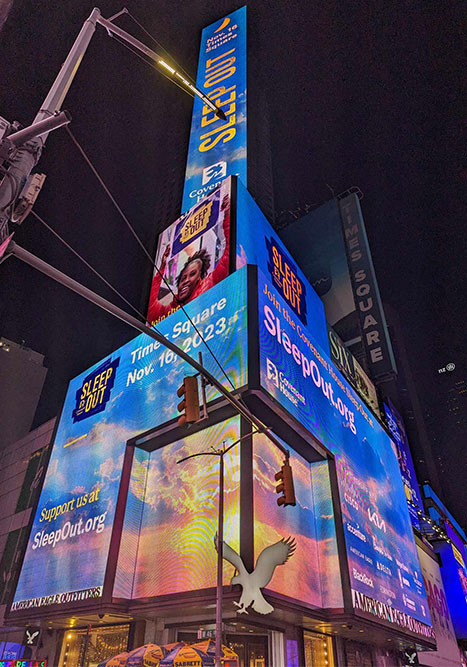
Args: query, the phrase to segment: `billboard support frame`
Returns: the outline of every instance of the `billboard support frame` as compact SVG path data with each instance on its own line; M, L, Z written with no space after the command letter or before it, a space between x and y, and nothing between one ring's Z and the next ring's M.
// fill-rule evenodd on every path
M330 453L327 458L334 518L334 526L335 526L341 583L345 613L355 613L352 601L351 590L351 586L344 529L344 521L341 509L339 484L337 474L335 456Z
M120 547L122 531L124 522L127 498L130 482L134 453L134 446L127 443L125 451L116 506L109 547L101 600L103 604L112 602L112 595Z

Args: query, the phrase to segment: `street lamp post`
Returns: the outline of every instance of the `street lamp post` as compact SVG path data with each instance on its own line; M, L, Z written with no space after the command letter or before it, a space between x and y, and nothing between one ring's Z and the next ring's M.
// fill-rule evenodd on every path
M222 547L223 541L223 525L224 503L224 456L243 439L241 438L228 446L223 441L221 449L214 449L208 452L202 452L185 457L176 462L179 464L193 458L201 456L219 456L219 489L218 512L217 551L217 573L216 596L216 624L215 655L216 667L221 667L222 647L222 609L223 587L223 551ZM243 437L250 437L249 435Z
M84 23L55 80L35 117L32 125L26 129L4 138L0 131L0 163L8 159L9 166L4 177L0 182L0 244L8 235L8 226L11 219L12 203L18 199L31 172L38 162L49 132L59 126L68 123L70 119L62 114L59 119L52 117L60 115L61 107L98 24L104 27L109 35L114 35L129 44L150 59L154 66L160 69L165 75L189 94L196 96L222 120L227 121L225 112L182 73L149 47L113 23L111 19L105 19L98 8L94 8L88 18ZM12 138L16 136L16 145L11 144ZM22 150L13 151L15 147ZM122 13L120 11L114 18Z

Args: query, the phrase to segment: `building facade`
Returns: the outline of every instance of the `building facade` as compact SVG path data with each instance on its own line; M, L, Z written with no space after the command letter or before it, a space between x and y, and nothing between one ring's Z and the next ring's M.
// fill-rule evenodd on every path
M195 639L212 631L215 618L216 549L214 543L218 523L219 471L217 457L183 458L235 443L225 462L224 541L245 567L244 577L260 568L264 548L291 549L273 563L269 582L251 598L245 597L246 581L236 578L231 556L224 561L224 638L242 657L242 664L269 665L369 664L400 665L403 647L431 650L435 645L429 609L397 458L385 429L330 360L327 328L322 304L245 188L232 177L224 187L223 206L216 209L221 223L207 223L206 234L215 234L221 224L232 273L218 283L209 283L199 296L158 322L157 329L196 359L201 350L204 367L237 394L270 431L259 434L245 415L239 416L211 385L206 388L208 416L190 427L178 425L177 389L192 372L188 364L143 333L71 382L56 431L52 453L7 620L11 624L40 628L58 641L57 650L49 644L37 649L35 655L61 667L82 664L95 665L125 645ZM278 506L275 476L288 458L293 470L296 506ZM191 217L174 227L181 239L192 226Z
M0 437L0 449L9 445L18 440L28 433L31 426L48 369L44 365L44 356L25 346L1 337L0 342L0 393L2 397L0 404L0 422L2 426Z

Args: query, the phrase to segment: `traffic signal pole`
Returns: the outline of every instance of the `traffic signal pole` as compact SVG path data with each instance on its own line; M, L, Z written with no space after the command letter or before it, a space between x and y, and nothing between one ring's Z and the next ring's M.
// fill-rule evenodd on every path
M217 450L213 448L212 451L202 452L185 457L177 461L177 465L190 459L202 456L215 456L219 457L219 488L218 511L218 523L217 542L216 546L217 552L216 603L216 627L215 650L215 663L216 667L222 667L222 615L223 593L223 537L224 515L224 456L244 438L250 437L250 434L244 436L228 446L223 442L221 447Z
M209 384L213 385L219 392L235 409L239 414L243 416L255 426L258 432L266 433L271 442L283 452L287 461L290 453L270 431L262 421L257 417L238 399L213 375L208 371L197 361L155 329L152 329L120 308L84 286L70 277L10 240L3 252L3 259L0 255L0 262L10 256L14 256L64 286L73 291L107 312L131 326L139 332L147 335L176 354L203 376Z

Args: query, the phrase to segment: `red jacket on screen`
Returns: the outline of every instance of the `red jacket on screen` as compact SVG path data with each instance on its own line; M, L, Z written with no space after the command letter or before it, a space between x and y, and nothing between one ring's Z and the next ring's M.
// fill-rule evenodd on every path
M229 260L230 250L229 235L228 224L230 216L226 215L223 222L224 235L226 243L224 251L221 258L212 272L204 278L199 281L187 302L194 299L209 289L222 279L227 276L229 268ZM152 283L147 316L147 321L152 324L179 308L181 304L175 296L168 305L164 305L159 302L158 296L162 281L162 274L156 271Z

